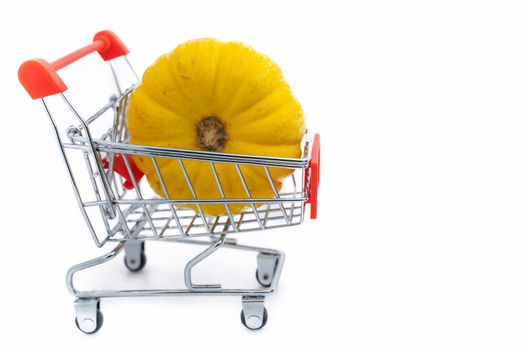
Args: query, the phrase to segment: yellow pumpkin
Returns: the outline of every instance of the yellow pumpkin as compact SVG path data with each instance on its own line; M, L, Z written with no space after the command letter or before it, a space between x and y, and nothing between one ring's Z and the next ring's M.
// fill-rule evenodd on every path
M200 39L186 42L160 58L145 71L142 82L132 93L127 112L127 125L130 135L130 143L154 146L227 153L296 158L301 156L301 140L305 132L305 125L301 106L294 97L279 68L273 61L246 45L238 42L223 42L213 39ZM221 195L209 162L185 160L183 164L198 199L220 199ZM186 182L178 160L161 157L157 162L169 196L173 199L194 199ZM274 198L274 193L263 167L242 165L241 170L252 198ZM216 163L215 167L226 198L243 199L248 198L237 171L232 164ZM152 188L159 195L165 197L165 193L160 183L150 157L134 156L137 166L145 173ZM289 169L271 168L270 173L276 189L280 190L283 179L291 173ZM223 215L227 213L223 204L207 204L201 206L205 215ZM237 214L251 206L244 204L229 204L231 214ZM195 205L182 205L191 208L195 210Z

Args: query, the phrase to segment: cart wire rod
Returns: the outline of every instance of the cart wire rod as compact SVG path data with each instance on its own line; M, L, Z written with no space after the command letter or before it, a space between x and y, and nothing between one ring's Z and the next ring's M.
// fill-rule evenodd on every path
M48 106L43 97L41 101L52 125L55 135L56 140L58 144L62 157L67 169L68 173L75 195L78 204L82 214L88 226L88 228L96 246L99 248L105 244L105 241L101 242L96 234L92 224L87 213L82 200L79 189L76 182L66 153L64 148L62 147L63 143L59 132L56 124Z
M212 161L218 163L231 163L245 165L263 166L296 169L307 169L309 161L309 158L291 158L271 157L221 153L217 153L210 154L209 152L180 149L175 148L157 147L114 142L101 140L95 140L96 148L100 152L155 156L163 158L176 158L184 160L203 161ZM75 141L82 144L70 143L72 144L64 144L64 147L76 149L89 148L89 144L85 137L74 136Z
M193 284L191 274L193 267L212 254L224 244L225 240L226 234L222 234L220 237L207 248L189 261L186 265L184 270L184 274L185 284L188 289L193 290L204 290L202 289L211 290L219 290L223 287L219 284Z
M122 89L116 72L114 66L112 62L112 60L108 60L109 64L116 87L119 94L120 96L122 93Z
M170 198L170 197L165 184L162 176L157 162L155 158L154 157L150 157L151 160L154 166L154 168L162 188L165 198ZM175 220L179 228L182 235L186 234L182 228L179 218L173 205L169 205L172 215L172 216ZM169 224L169 220L168 223L166 224Z
M86 120L84 124L89 125L101 116L108 110L113 108L117 99L118 99L116 95L111 95L109 99L109 102L87 119ZM80 130L84 129L84 125L80 124L76 129ZM103 134L102 139L104 139L104 135Z
M128 161L126 157L122 157L124 163L127 170L130 175L130 179L131 179L134 186L135 191L137 195L138 200L143 201L143 197L139 187L134 176ZM151 226L152 226L153 232L156 238L158 238L158 233L156 229L151 220L151 217L146 204L145 205L144 201L142 206L147 219Z
M171 199L145 199L141 200L135 199L122 199L114 200L115 204L129 205L130 204L178 204L195 205L199 206L201 204L224 204L225 202L229 204L242 204L257 203L264 204L293 203L302 203L308 200L305 198L263 198L251 199L247 198L239 199L228 199L223 200L219 199L183 199L179 200ZM105 204L103 201L88 201L83 203L87 207L99 206Z
M197 293L201 295L213 295L217 294L226 295L263 295L273 293L279 281L285 258L284 252L277 250L259 247L240 245L226 241L221 242L221 247L241 250L258 252L264 254L270 254L278 256L277 264L275 270L275 275L270 286L266 288L258 289L153 289L115 290L109 291L105 290L95 291L83 291L77 290L74 286L74 275L78 272L107 262L115 258L124 248L126 242L120 242L109 252L99 257L74 265L67 271L66 278L67 290L74 296L78 298L98 298L121 297L143 297L163 295L194 295ZM180 237L176 241L182 243L201 245L209 245L209 241L198 240ZM212 246L216 245L217 241L212 243Z
M209 232L209 227L205 216L204 215L202 208L197 198L195 191L188 174L185 168L183 161L180 159L178 159L178 164L182 171L184 177L192 196L196 202L196 203L200 217L206 228Z
M157 222L166 220L170 219L170 221L172 217L171 216L169 217L154 217L153 216L152 221ZM244 218L242 222L244 224L257 223L257 219L247 218L249 219ZM211 230L213 233L213 228L219 225L223 225L225 223L218 222L219 217L217 217L214 221L214 223ZM284 218L281 216L277 216L275 217L270 217L266 220L269 221L276 221L281 220ZM128 219L127 222L130 223L138 222L143 219L142 218L138 219L139 218L136 218L132 219ZM294 214L292 218L300 218L300 214L298 213ZM201 224L195 224L192 226L196 228L200 227L204 226ZM177 228L177 225L172 225L167 227L170 229ZM275 210L280 212L280 209Z
M123 56L128 66L133 74L135 78L137 83L140 82L140 79L138 75L133 67L130 62L127 56Z
M235 167L240 179L246 194L249 199L253 199L247 185L241 170L238 164L235 164ZM250 203L250 205L260 228L264 230L265 228L260 219L259 215L255 206L254 203Z
M80 115L72 105L67 98L64 93L59 93L65 103L73 114L77 119L84 127L89 145L89 148L94 157L97 168L99 174L101 174L105 171L101 165L101 162L99 154L96 149L91 133L87 125L83 119ZM111 204L114 199L113 193L106 177L101 175L102 183L103 187L108 206L107 209L113 218L116 214L115 209Z
M226 200L222 186L220 181L215 167L213 162L209 162L215 180L222 200L226 209L230 222L234 222L235 221L231 212L228 203L224 201ZM236 232L237 231L238 231L237 227L234 225L232 226Z

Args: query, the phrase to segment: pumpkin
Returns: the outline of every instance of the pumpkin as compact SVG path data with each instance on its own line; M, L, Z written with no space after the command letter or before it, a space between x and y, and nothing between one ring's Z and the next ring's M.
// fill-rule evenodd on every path
M301 141L305 132L305 125L302 109L283 77L281 70L270 58L239 42L223 42L213 39L200 39L183 43L169 53L161 56L144 72L142 81L132 92L127 111L127 126L132 144L226 153L294 158L301 157ZM183 164L197 199L222 199L209 162L184 160ZM157 163L169 197L173 199L194 199L177 159L158 158ZM240 165L240 169L252 198L275 198L274 192L263 166ZM215 163L215 169L223 190L224 198L247 199L248 195L233 164ZM144 156L133 156L138 168L145 173L152 189L162 197L166 197L151 158ZM292 169L270 168L270 173L275 189L280 190L284 178L292 173ZM227 214L224 204L201 204L204 215L213 216ZM232 215L251 207L247 204L228 204ZM189 204L181 206L196 209L194 205Z

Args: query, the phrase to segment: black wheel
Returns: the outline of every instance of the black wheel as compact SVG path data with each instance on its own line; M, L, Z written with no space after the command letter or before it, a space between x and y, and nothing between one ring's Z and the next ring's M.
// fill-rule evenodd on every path
M93 331L87 332L81 329L79 325L78 320L79 319L75 318L75 322L78 329L84 333L87 334L93 334L97 332L102 326L103 322L103 315L101 311L99 310L97 310L97 317L96 315L97 321L97 325L95 329Z
M261 325L260 326L256 328L252 328L248 325L247 325L244 313L245 312L241 311L241 321L243 325L247 328L251 330L258 330L262 328L266 325L268 317L268 313L266 308L264 308L263 316L263 320Z
M257 268L256 273L256 278L259 284L264 287L266 288L270 287L272 282L269 275L267 274L265 274L262 276L259 275L259 271Z
M145 247L145 243L141 241L141 248L140 261L138 262L133 259L129 259L129 261L127 256L124 257L124 261L125 265L128 269L129 270L133 272L137 272L139 271L145 266L146 262Z
M129 270L133 272L137 272L139 271L145 266L146 262L146 256L144 252L143 251L140 255L140 262L138 265L134 260L128 261L127 257L124 258L124 261L125 265L128 269Z

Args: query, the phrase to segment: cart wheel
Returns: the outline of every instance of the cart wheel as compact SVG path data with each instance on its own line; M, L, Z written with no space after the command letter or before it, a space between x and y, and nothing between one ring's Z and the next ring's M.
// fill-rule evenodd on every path
M82 328L79 323L78 318L75 318L75 322L78 329L84 333L87 334L93 334L97 332L102 326L103 322L103 315L101 311L97 309L96 318L96 324L94 330L93 327L93 320L89 319L85 319L84 318Z
M268 273L263 274L263 276L260 276L259 271L257 268L256 273L256 278L259 284L264 287L266 288L270 287L272 282L271 277Z
M251 330L258 330L262 328L266 325L268 317L268 313L266 308L264 308L262 323L259 317L254 315L250 316L247 321L245 318L244 310L241 311L241 321L244 326Z
M259 253L257 257L257 263L256 278L260 285L266 288L270 287L273 281L275 275L276 269L278 262L279 258L276 254Z
M139 271L145 266L146 262L146 257L145 253L142 252L139 259L128 257L126 256L124 260L125 264L125 265L129 270L133 272L137 272Z
M125 248L126 252L124 259L125 266L132 272L138 272L144 267L146 263L145 246L144 242L135 242L131 243L128 243Z

